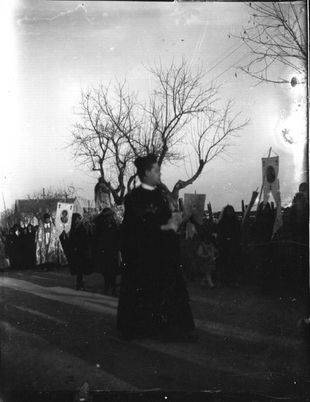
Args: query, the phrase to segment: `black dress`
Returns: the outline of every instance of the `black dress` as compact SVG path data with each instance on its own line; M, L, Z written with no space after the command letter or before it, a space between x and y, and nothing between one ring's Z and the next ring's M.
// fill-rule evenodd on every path
M69 235L64 231L60 236L60 240L65 254L68 261L71 275L75 275L80 276L84 274L88 275L88 274L92 273L92 268L90 246L90 240L86 229L83 223L80 223L75 226L71 228Z
M173 334L188 333L194 329L193 317L188 303L189 299L180 266L180 252L178 235L171 231L162 231L160 226L167 223L171 216L168 202L158 189L148 190L139 187L126 196L125 203L125 213L122 228L122 257L124 263L117 318L117 327L123 335L129 338L166 334Z
M236 218L228 219L230 218L226 218L218 223L218 241L219 251L218 264L219 278L221 282L227 284L231 284L240 280L242 275L241 262L241 226Z
M23 268L24 267L22 235L21 234L17 235L16 233L11 233L8 237L6 246L7 254L9 258L11 268L14 269L19 270Z
M93 255L95 271L102 274L104 276L105 284L105 293L111 290L113 295L115 294L116 282L116 277L119 272L119 267L118 256L120 247L119 232L119 228L112 212L110 209L106 208L96 217L95 222L93 242Z
M22 236L24 236L23 242L24 246L24 252L25 268L28 269L32 269L35 267L36 263L36 248L35 237L36 235L34 226L31 226L31 229L27 228L27 229L26 233Z

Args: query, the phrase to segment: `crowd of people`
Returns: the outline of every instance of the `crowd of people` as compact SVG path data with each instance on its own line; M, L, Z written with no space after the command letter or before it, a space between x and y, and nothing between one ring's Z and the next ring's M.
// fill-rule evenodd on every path
M306 288L308 284L308 254L309 244L308 227L309 223L308 214L308 187L306 183L302 183L293 199L290 207L285 208L282 212L282 224L278 230L274 231L277 213L272 203L259 203L257 210L240 219L233 207L229 205L225 206L217 220L212 214L206 214L202 222L195 218L195 213L183 224L183 235L181 239L185 268L188 278L192 280L199 279L208 287L213 288L215 284L238 285L243 282L254 282L267 290L279 288L280 282L296 288ZM254 192L254 201L258 195Z
M279 281L279 275L286 276L289 284L294 276L297 287L307 283L308 253L308 187L306 183L302 183L290 206L282 212L283 224L275 233L276 208L270 203L260 203L255 214L250 211L258 194L254 192L249 207L241 220L231 205L226 205L217 220L210 210L202 216L194 207L190 213L178 210L168 199L160 180L160 168L154 155L136 159L137 171L141 184L125 197L123 222L120 224L113 209L107 206L91 221L85 221L81 215L74 212L70 232L57 233L50 215L46 213L37 228L30 224L26 228L15 224L9 232L1 234L6 255L13 269L30 269L37 265L47 270L51 265L69 265L71 274L76 276L76 290L86 289L85 276L97 271L104 276L104 293L119 296L117 326L123 337L128 339L156 334L165 338L176 338L193 339L194 323L189 304L186 282L198 279L202 285L211 289L217 286L238 286L250 278L265 285Z
M55 265L65 265L67 261L61 246L60 240L50 214L46 213L43 217L42 221L36 226L30 223L26 226L22 224L14 224L7 232L2 229L0 234L1 236L1 241L4 246L4 255L9 262L10 268L19 270L32 269L38 265L44 269L48 269Z
M83 276L94 272L103 273L105 280L105 292L111 291L112 295L116 295L116 277L119 273L120 263L120 228L114 212L111 208L106 208L97 215L91 224L85 224L80 214L73 213L70 233L62 232L59 236L50 213L45 213L41 222L36 226L29 223L26 227L15 223L8 231L1 230L2 255L8 260L10 269L17 270L28 270L36 267L46 270L69 265L71 274L76 276L76 290L85 290Z
M306 278L308 249L308 186L303 183L294 197L291 206L283 210L283 224L275 234L273 233L276 211L272 203L260 203L256 212L251 214L246 220L241 220L232 206L227 205L217 219L208 212L201 218L194 210L191 215L183 216L177 231L178 237L181 244L181 262L186 280L199 280L203 286L211 288L220 285L237 285L251 278L266 287L274 285L281 275L286 282L297 286ZM105 292L117 293L116 284L121 265L121 226L112 208L105 208L87 224L80 214L73 214L70 233L63 232L59 237L49 214L44 215L41 223L35 226L30 223L26 226L16 224L7 232L1 231L2 247L12 269L31 269L37 266L47 269L53 266L69 264L71 273L77 277L76 285L77 289L86 288L82 276L95 272L101 272L105 278Z
M7 232L4 230L1 231L1 236L2 244L4 245L3 250L3 254L9 261L10 267L17 270L24 269L31 269L35 267L36 263L36 243L35 239L37 228L31 224L30 224L25 227L23 227L15 223Z

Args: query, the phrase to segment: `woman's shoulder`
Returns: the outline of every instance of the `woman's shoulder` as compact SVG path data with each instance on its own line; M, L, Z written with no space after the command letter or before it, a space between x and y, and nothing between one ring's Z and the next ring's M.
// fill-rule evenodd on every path
M158 195L155 189L154 191L145 190L140 186L133 190L125 196L125 205L129 203L141 202L146 201L147 203L149 199L155 197L157 199Z
M137 187L133 189L129 192L127 193L125 197L125 201L128 200L129 200L138 196L142 194L141 193L142 187L140 186L138 187Z

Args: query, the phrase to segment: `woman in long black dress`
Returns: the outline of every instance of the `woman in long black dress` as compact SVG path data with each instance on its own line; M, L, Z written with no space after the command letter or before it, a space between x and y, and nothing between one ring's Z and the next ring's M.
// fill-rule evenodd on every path
M31 269L35 268L36 264L36 246L35 239L36 233L35 228L30 222L25 230L24 239L24 250L25 268L27 269Z
M12 269L14 269L19 270L24 268L23 253L23 247L22 241L21 228L18 224L14 224L13 228L10 230L10 234L8 238L7 248L8 252L8 256L10 261L10 265Z
M84 275L87 275L91 273L91 259L89 239L86 229L82 221L81 215L75 212L72 217L72 222L70 231L69 236L65 234L65 231L61 236L61 240L67 259L68 259L71 275L76 275L76 290L85 290Z
M116 295L116 278L119 273L119 267L120 263L119 259L119 228L117 224L115 213L112 209L107 207L95 218L94 223L93 250L94 264L96 272L102 273L104 277L104 291L106 295L110 290L113 297Z
M223 284L229 285L238 283L240 281L242 272L241 265L242 262L241 257L241 225L236 214L234 209L231 205L227 205L223 210L218 225L218 242L219 250L218 265L220 280Z
M122 227L122 247L123 269L117 319L117 327L124 339L130 339L138 337L157 336L172 339L192 340L192 332L195 326L190 308L188 295L180 267L180 253L177 226L172 216L168 201L159 188L160 180L160 169L155 156L151 155L136 159L137 173L142 184L125 197L125 212Z

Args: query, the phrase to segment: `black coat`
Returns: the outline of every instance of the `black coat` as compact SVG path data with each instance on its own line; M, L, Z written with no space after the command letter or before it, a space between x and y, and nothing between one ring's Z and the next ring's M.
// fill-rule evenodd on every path
M79 274L90 274L92 271L92 267L90 247L90 239L83 223L79 223L79 224L70 230L69 236L63 233L60 238L62 245L70 267L70 271L72 275Z
M23 234L23 246L24 252L25 264L26 268L33 268L36 264L36 247L35 236L36 236L34 227L33 227L31 232L27 231L27 232Z
M158 189L151 191L139 187L126 196L125 203L125 212L122 227L122 257L125 265L122 274L122 280L118 311L117 325L119 330L132 335L149 335L160 328L173 326L177 330L190 330L194 328L193 318L188 303L188 295L180 268L180 253L178 236L172 231L162 231L161 226L167 223L171 215L169 203Z
M106 275L117 275L119 267L118 260L118 256L120 248L120 233L119 228L113 216L101 213L96 218L94 222L94 227L92 251L94 263L95 271Z
M10 266L14 269L22 269L23 267L24 262L23 253L23 246L22 235L17 236L15 233L10 233L12 234L9 234L6 240L5 247L5 252L10 261Z

